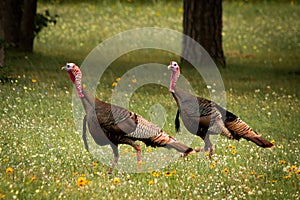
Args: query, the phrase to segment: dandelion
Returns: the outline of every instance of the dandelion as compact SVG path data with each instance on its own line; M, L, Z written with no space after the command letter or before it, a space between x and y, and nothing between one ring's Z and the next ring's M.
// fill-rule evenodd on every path
M36 83L38 81L35 79L30 80L33 82L31 83Z
M117 77L116 80L118 82L122 79L119 77Z
M292 177L290 174L283 177L286 179L288 179Z
M86 182L84 177L79 177L77 181L77 185L80 187L86 186L85 185Z
M229 169L225 168L223 171L223 173L228 174L229 173Z
M280 159L279 164L281 164L281 165L286 163L286 161L285 160L281 160Z
M118 86L117 85L117 82L113 82L112 85L114 87Z
M148 184L151 185L155 184L154 183L154 181L153 180L149 180Z
M191 174L190 177L191 178L195 179L196 177L196 175L195 174Z
M230 152L234 155L236 154L236 150L234 149Z
M116 185L119 183L120 183L120 179L116 177L116 178L113 179L113 184Z
M13 173L14 169L10 167L9 166L6 170L6 173Z

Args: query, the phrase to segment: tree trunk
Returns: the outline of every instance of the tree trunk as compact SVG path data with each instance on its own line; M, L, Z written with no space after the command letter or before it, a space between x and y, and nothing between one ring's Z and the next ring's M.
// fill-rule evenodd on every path
M23 11L22 19L21 20L21 24L20 29L21 27L20 36L19 49L22 51L32 52L33 50L34 34L35 24L35 20L37 5L37 0L24 0Z
M222 0L184 0L183 30L184 34L192 38L202 46L209 54L218 66L219 65L225 67L225 59L223 50L222 45ZM188 42L188 40L183 39L183 46L182 55L187 58L191 57L195 58L198 54Z
M19 40L20 27L22 12L22 8L21 10L22 4L22 0L1 0L0 7L2 17L2 23L1 28L3 28L4 34L4 41L12 47L14 48L18 48Z
M4 17L3 13L4 11L4 5L2 1L0 3L0 67L4 66L4 58L5 54L4 49L4 28L3 23Z
M10 49L14 49L22 51L27 51L32 52L33 50L34 33L35 25L35 20L37 5L37 0L0 0L0 18L3 20L0 20L0 27L3 32L3 39L5 43Z

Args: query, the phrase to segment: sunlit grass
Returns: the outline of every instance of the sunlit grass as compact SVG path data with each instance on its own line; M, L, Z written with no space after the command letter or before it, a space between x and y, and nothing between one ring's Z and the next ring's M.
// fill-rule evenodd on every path
M66 73L60 71L60 66L70 61L80 64L88 53L102 41L122 31L133 28L148 26L164 27L182 31L182 3L173 1L143 4L135 4L130 1L119 3L113 3L39 3L39 10L49 9L60 16L57 26L51 26L43 31L35 40L35 54L8 53L6 57L7 71L6 84L0 83L0 178L0 198L13 199L168 199L299 199L300 178L299 149L300 126L299 101L299 76L294 73L299 67L299 5L288 3L268 3L224 2L224 47L227 60L227 69L220 69L225 86L227 98L227 108L239 116L265 137L277 146L270 150L262 149L244 140L237 142L220 137L215 147L212 162L206 155L198 154L176 160L173 164L161 169L154 169L146 173L138 174L115 171L113 175L106 175L109 166L105 166L85 150L80 134L80 130L76 130L72 110L72 85ZM176 137L173 123L177 106L166 88L154 85L148 85L138 89L131 99L130 109L146 117L156 119L148 111L151 106L159 102L167 112L164 130ZM149 55L145 52L134 52L117 60L105 73L97 92L97 96L106 101L110 100L112 91L122 74L138 64L150 62L168 63L172 59L178 58L157 51ZM209 94L201 77L195 77L195 70L183 67L182 72L195 88L198 95L209 98ZM135 154L134 150L129 146L121 146L119 154ZM191 146L203 146L203 140L195 138ZM155 152L154 148L147 148L142 144L142 152ZM133 79L132 84L138 83L138 79Z

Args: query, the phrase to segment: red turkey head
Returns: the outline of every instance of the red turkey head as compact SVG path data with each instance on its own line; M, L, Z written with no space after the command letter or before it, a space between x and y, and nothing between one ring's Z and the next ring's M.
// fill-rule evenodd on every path
M84 94L82 92L82 86L81 82L82 78L82 74L79 67L76 64L72 63L68 63L60 69L65 70L68 72L70 78L74 84L77 90L78 94L79 97L82 98L84 97Z
M180 69L178 64L176 63L178 62L172 61L171 60L169 67L168 65L168 69L172 71L171 74L171 79L170 84L169 91L174 93L175 92L174 89L176 85L176 83L179 77L180 73Z

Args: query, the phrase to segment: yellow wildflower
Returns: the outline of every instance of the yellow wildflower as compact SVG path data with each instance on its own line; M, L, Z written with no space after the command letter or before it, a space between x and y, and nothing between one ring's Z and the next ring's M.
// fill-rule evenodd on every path
M229 145L228 148L233 149L237 148L233 145Z
M286 179L292 178L291 177L292 176L290 174L283 177Z
M264 176L260 174L260 175L257 176L258 179L263 177Z
M165 172L165 176L167 177L172 176L172 173L170 172Z
M93 162L93 166L95 169L98 165L98 163L97 162Z
M175 175L176 174L176 170L172 170L174 171L171 171L171 174Z
M31 177L30 181L33 182L37 179L35 175Z
M77 185L81 187L85 186L86 181L84 177L79 177L77 181Z
M253 171L250 171L251 176L252 175L253 175L257 174Z
M275 140L274 139L270 141L272 144L275 144Z
M291 172L292 170L293 169L289 168L285 171L287 172Z
M116 178L113 179L113 184L116 185L119 183L120 183L120 179L116 177Z
M279 164L285 164L287 162L285 160L281 160L280 159Z
M14 169L10 167L9 166L6 170L6 173L13 173Z
M38 81L35 79L30 80L33 82L31 83L36 83Z
M210 165L211 170L212 169L216 168L216 165L212 164L213 165Z
M154 177L157 177L161 175L161 173L159 172L154 171L150 174Z
M145 165L147 163L143 161L138 161L138 165Z
M295 174L300 174L300 169L299 169L295 171Z
M91 181L89 180L85 180L85 184L87 185L91 183Z
M138 81L136 79L132 79L132 83L136 83Z
M118 82L122 79L119 77L117 77L116 80Z
M234 149L233 148L231 152L234 156L236 154L236 150Z
M0 194L0 199L4 199L5 198L5 194L1 193Z
M118 86L117 85L117 82L113 82L112 85L114 87Z
M190 177L194 179L196 178L196 175L195 174L191 174Z
M152 181L151 179L148 183L150 184L148 185L153 185L154 183L153 179Z
M274 183L278 182L278 180L272 180L273 184Z
M229 173L229 169L226 168L222 171L226 174L228 174Z
M294 171L297 167L293 165L293 166L290 167L291 171Z

